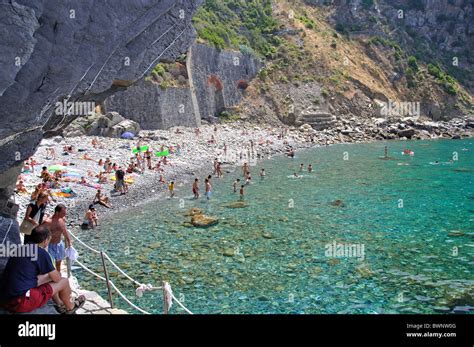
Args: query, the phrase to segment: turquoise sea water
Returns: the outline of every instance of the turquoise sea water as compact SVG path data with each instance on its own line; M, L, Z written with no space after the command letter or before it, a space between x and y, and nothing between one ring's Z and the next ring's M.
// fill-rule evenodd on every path
M115 217L99 230L78 232L79 238L97 248L102 248L130 275L145 283L160 284L163 279L170 283L175 294L195 313L426 313L447 312L456 305L468 305L474 291L474 140L449 140L340 145L300 151L294 159L277 156L251 167L253 184L245 188L247 208L229 208L222 205L239 200L238 194L232 193L232 181L242 176L239 168L222 179L213 178L213 195L210 201L191 199L191 186L177 187L177 198L158 201ZM162 309L161 293L147 293L141 298L134 297L134 287L109 266L112 278L139 306L158 314ZM182 215L192 207L197 207L220 220L218 225L205 229L182 226L191 219ZM106 297L103 283L94 280L84 272L75 272L84 287L97 290ZM328 244L357 245L357 254L327 254ZM83 261L94 270L101 271L100 259L89 255L78 245ZM314 172L299 172L299 163L313 164ZM406 145L415 152L413 157L400 155ZM389 154L394 160L382 160L385 145L389 145ZM268 174L263 180L258 174L263 166ZM290 177L295 171L304 176L300 180ZM116 298L116 304L132 312L123 302ZM175 305L170 313L183 313ZM331 203L340 199L343 204L337 207Z

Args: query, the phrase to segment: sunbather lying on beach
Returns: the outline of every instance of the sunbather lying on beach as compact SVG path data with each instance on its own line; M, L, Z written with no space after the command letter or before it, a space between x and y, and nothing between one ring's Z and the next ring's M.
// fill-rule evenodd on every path
M102 194L100 189L98 189L93 201L94 204L97 203L108 208L111 208L110 202L108 197Z

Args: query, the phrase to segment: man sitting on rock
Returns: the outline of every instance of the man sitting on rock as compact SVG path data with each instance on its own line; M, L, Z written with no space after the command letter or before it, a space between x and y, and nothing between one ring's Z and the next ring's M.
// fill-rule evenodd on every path
M22 256L10 257L5 268L0 286L0 304L6 309L11 312L18 313L26 313L31 312L45 305L52 298L57 305L59 313L70 314L74 314L78 309L84 305L85 297L82 295L73 302L70 300L71 294L71 290L68 279L61 277L61 275L55 268L52 259L46 250L51 239L51 234L43 224L35 228L35 233L32 233L31 244L21 247L30 247L30 252L21 252Z

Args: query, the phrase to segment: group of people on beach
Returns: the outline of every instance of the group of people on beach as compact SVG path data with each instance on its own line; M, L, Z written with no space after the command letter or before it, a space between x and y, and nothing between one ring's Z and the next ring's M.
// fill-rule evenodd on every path
M40 192L34 201L28 205L24 219L19 229L24 235L23 247L30 249L30 254L25 251L14 257L9 258L5 268L0 286L0 306L13 313L28 313L45 306L50 299L54 301L57 312L63 314L73 314L84 305L86 299L83 294L72 301L72 292L69 280L61 275L61 265L67 251L72 248L72 241L66 227L66 219L67 209L65 205L59 203L54 209L54 213L51 217L45 212L49 196L46 192ZM33 252L36 256L32 257Z

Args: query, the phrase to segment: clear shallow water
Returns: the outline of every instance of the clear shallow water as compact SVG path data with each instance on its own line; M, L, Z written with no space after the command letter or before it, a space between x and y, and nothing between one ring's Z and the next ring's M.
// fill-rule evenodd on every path
M194 313L429 313L444 312L456 305L467 305L466 296L474 292L474 140L377 143L334 146L297 152L295 160L277 156L252 168L253 184L246 188L245 200L249 206L244 208L228 208L221 205L240 199L232 191L233 178L240 177L241 171L237 170L221 179L213 178L213 196L210 202L191 200L190 186L177 187L177 198L160 200L108 221L99 231L80 231L78 237L97 248L102 248L130 275L145 283L160 284L161 279L170 282L174 292ZM109 266L112 279L140 306L159 314L162 309L161 293L147 293L141 299L134 297L134 288ZM221 220L218 225L205 229L182 226L190 218L182 215L194 206ZM331 257L326 254L326 244L337 243L364 245L364 257ZM85 288L94 288L106 297L104 286L83 272L75 271ZM314 173L303 172L303 179L291 178L292 173L299 170L299 163L313 163ZM81 251L82 258L86 264L100 272L100 260ZM389 145L389 154L395 160L381 160L385 145ZM401 156L406 145L416 153L414 157ZM258 175L261 167L265 167L268 176L262 180ZM453 152L457 152L458 160L449 165ZM333 206L331 202L342 199L344 206ZM116 304L131 311L125 304L116 299ZM171 313L183 313L175 305ZM430 165L439 159L440 165Z

